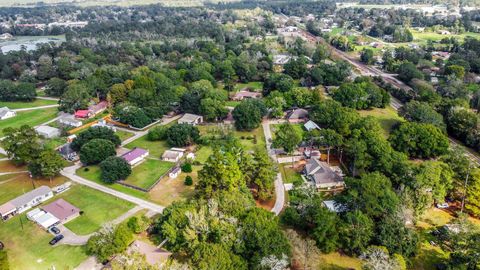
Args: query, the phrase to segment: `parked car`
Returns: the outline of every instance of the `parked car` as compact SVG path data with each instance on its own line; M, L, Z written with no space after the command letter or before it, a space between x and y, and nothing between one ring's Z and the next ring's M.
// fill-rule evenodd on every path
M449 207L449 204L445 202L443 203L437 203L437 208L441 209L445 209Z
M56 235L57 235L61 232L60 231L57 227L53 226L54 227L50 227L49 231Z
M64 238L64 236L60 234L60 235L55 236L49 243L50 245L54 245Z

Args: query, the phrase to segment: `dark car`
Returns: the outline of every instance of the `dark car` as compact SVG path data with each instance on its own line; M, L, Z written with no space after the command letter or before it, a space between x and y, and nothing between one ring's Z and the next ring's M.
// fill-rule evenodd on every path
M49 243L50 245L54 245L64 238L64 236L60 234L60 235L55 236Z
M56 235L58 235L60 232L60 230L56 227L51 227L49 230Z

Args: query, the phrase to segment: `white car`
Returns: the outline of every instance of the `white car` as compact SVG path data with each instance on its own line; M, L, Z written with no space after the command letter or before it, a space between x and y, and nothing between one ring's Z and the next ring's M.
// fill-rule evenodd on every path
M441 209L445 209L449 207L449 204L445 202L446 203L437 203L437 208Z

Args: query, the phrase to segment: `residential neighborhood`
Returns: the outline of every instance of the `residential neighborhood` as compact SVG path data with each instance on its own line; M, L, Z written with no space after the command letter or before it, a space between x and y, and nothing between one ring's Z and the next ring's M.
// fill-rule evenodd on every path
M480 66L480 6L470 1L376 1L338 2L326 0L286 1L126 1L4 1L0 3L0 270L74 269L79 270L126 269L163 270L189 269L212 270L385 270L480 269L478 258L480 233Z

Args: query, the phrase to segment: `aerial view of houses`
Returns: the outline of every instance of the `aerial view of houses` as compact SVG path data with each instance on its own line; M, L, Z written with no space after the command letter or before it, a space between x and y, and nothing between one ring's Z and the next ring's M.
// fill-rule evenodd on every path
M0 270L107 269L198 270L386 270L473 270L480 269L480 49L480 5L474 1L366 0L349 2L324 0L287 1L199 0L184 1L4 0L0 4Z

